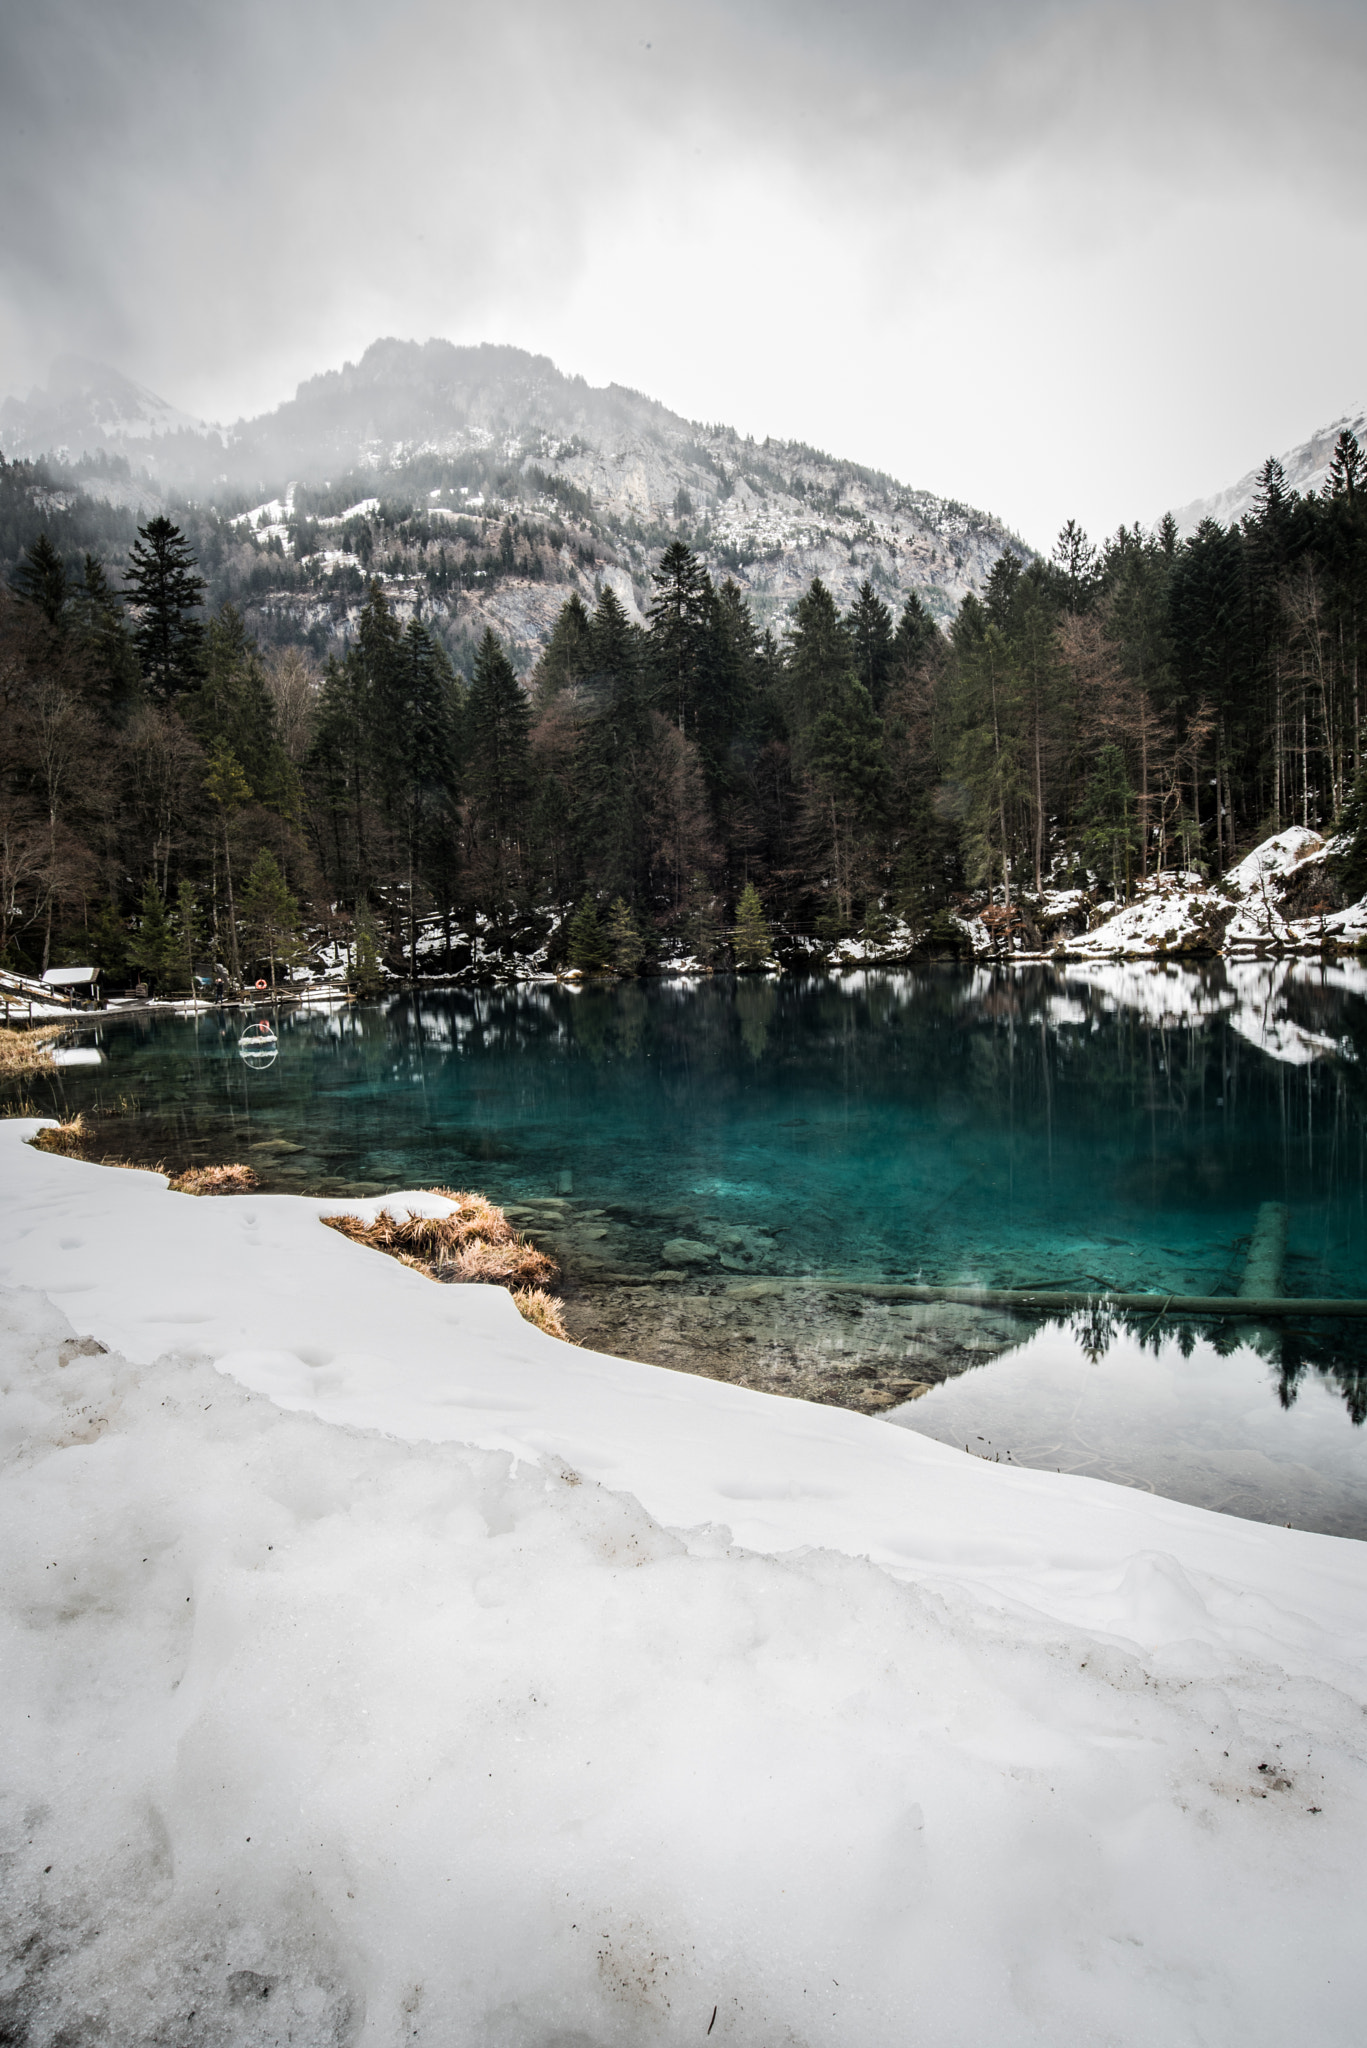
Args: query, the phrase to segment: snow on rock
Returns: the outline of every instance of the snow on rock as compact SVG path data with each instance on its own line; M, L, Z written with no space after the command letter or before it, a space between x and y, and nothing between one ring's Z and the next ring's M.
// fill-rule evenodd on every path
M1067 942L1067 951L1083 958L1168 951L1189 951L1209 935L1209 898L1205 892L1184 893L1166 889L1150 892L1116 913L1086 935Z
M1322 836L1301 827L1292 827L1265 840L1230 871L1225 881L1232 892L1243 897L1259 894L1273 876L1286 876L1311 855L1323 851L1325 843Z
M1318 949L1327 943L1352 944L1367 936L1367 900L1341 912L1321 912L1302 919L1288 919L1282 906L1285 887L1309 864L1324 862L1342 845L1302 827L1292 827L1265 840L1212 887L1201 887L1194 876L1166 874L1140 887L1136 900L1103 919L1084 935L1066 942L1066 953L1084 958L1218 950L1227 955L1250 951Z
M414 2038L492 2048L693 2042L856 2044L1355 2042L1367 1672L1367 1547L1208 1514L1100 1483L992 1466L882 1422L573 1350L531 1329L499 1290L439 1286L318 1226L324 1204L286 1197L212 1201L172 1195L163 1179L36 1154L16 1122L0 1126L3 1641L6 1699L3 2031L22 2041L387 2043Z

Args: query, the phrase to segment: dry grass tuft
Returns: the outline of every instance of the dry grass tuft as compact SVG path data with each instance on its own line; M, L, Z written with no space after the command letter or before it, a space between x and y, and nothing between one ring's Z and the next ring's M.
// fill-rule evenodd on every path
M38 1132L30 1141L36 1149L65 1156L82 1156L93 1135L79 1112L74 1118L53 1128L46 1127Z
M513 1291L512 1299L520 1314L527 1320L545 1333L566 1342L572 1342L563 1320L563 1302L540 1289L524 1288Z
M135 1160L94 1150L98 1138L82 1115L78 1115L68 1122L40 1130L29 1142L37 1149L62 1156L77 1158L106 1167L167 1174L168 1169L164 1161Z
M259 1185L258 1177L251 1167L243 1164L223 1165L191 1168L172 1178L170 1184L173 1191L194 1195L223 1195L250 1191Z
M0 1074L15 1075L54 1070L50 1041L60 1036L61 1026L19 1030L0 1027Z
M456 1204L454 1212L448 1216L397 1218L383 1209L371 1224L352 1214L328 1215L320 1220L353 1240L380 1250L443 1281L483 1283L533 1290L557 1276L557 1265L512 1228L502 1210L481 1195L439 1188L428 1191Z

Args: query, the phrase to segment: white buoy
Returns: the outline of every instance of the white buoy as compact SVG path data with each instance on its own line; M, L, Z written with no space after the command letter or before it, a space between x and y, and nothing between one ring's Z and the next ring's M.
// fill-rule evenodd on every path
M252 1070L263 1071L273 1064L278 1054L278 1041L272 1028L264 1019L249 1027L238 1041L239 1056Z

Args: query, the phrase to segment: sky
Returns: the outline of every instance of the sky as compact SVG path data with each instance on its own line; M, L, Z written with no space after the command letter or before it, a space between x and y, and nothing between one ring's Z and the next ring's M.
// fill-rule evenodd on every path
M24 394L70 352L105 361L188 411L223 422L268 409L382 335L516 343L598 383L625 383L694 418L801 440L995 512L1037 546L1074 516L1096 535L1215 490L1367 399L1367 155L1359 139L1367 85L1367 0L718 0L686 7L613 0L366 0L52 0L27 8L0 7L0 393Z

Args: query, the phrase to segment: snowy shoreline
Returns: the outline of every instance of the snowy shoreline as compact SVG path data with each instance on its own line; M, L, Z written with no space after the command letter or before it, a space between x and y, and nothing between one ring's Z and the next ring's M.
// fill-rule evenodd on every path
M32 2038L239 2040L650 2043L713 2040L851 2042L1350 2042L1359 2032L1356 1893L1367 1757L1367 1545L1230 1519L1095 1481L990 1465L876 1420L572 1349L530 1328L499 1289L439 1286L320 1227L319 1215L358 1204L278 1195L215 1201L171 1194L162 1175L111 1170L34 1151L35 1122L0 1123L6 1668L17 1739L6 1784L8 1946L40 1938L8 1996Z
M882 936L823 941L808 937L781 937L771 976L843 975L867 969L921 967L938 960L959 959L965 964L1076 967L1091 963L1131 961L1196 965L1220 958L1234 965L1287 960L1352 960L1367 950L1367 897L1345 908L1296 916L1294 899L1323 887L1342 843L1293 826L1265 841L1213 886L1190 874L1171 871L1137 887L1132 903L1093 905L1082 889L1046 889L1039 897L1017 891L1014 912L992 898L975 911L954 911L926 930L892 918ZM376 997L495 986L586 986L619 979L548 967L545 945L531 956L505 955L489 948L487 918L472 935L473 962L466 969L413 978L386 971ZM115 997L100 1010L78 1011L41 1000L40 985L24 983L28 995L11 997L19 1021L65 1021L77 1029L113 1015L210 1013L217 1006L204 1000ZM245 990L229 1007L316 1006L348 1001L345 957L334 945L327 978L289 983L268 994ZM673 981L708 978L714 968L687 956L660 961L649 977ZM438 939L435 926L418 950L430 954Z

